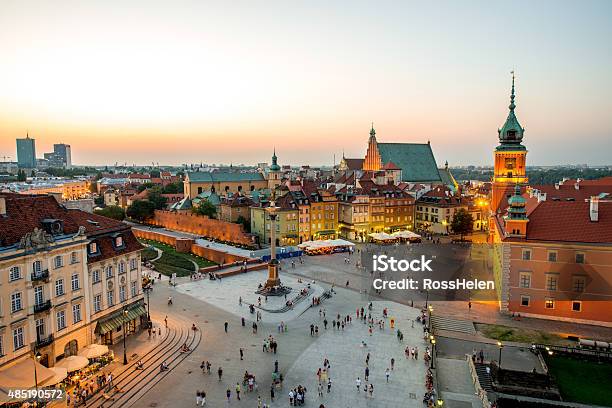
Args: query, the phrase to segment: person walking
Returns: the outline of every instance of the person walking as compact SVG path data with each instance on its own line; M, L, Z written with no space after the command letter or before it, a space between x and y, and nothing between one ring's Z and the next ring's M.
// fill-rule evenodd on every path
M224 323L224 329L225 333L228 333L228 328L229 324L226 320Z
M318 382L317 387L318 392L318 396L321 397L323 396L323 384L320 382Z
M365 371L365 378L364 376L365 381L368 381L369 379L369 367L366 366Z
M229 388L226 390L226 394L227 402L229 405L231 398L231 390Z
M355 380L356 386L356 388L359 394L361 387L361 381L360 377L357 377L356 382Z
M331 378L328 378L327 385L327 393L330 393L332 384Z
M239 383L237 381L235 389L237 398L237 400L240 400L241 399L240 396L241 387Z
M243 358L244 352L242 347L241 349L240 347L239 353L240 351L240 359L242 362Z
M392 357L390 361L391 365L391 370L394 370L395 359L393 358Z
M388 367L385 372L386 380L387 384L389 381L390 371Z
M369 386L369 394L370 398L373 398L373 394L374 388L372 383L370 383Z
M272 402L274 401L275 395L275 391L273 383L270 388L270 397Z
M199 390L196 393L196 406L202 405L201 404L202 400L201 393Z
M223 370L221 366L218 369L218 378L220 382L222 380Z

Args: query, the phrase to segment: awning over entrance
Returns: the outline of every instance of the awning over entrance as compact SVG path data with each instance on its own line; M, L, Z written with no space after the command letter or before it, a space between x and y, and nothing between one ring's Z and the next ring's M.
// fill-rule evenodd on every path
M124 322L128 322L146 314L146 311L143 303L137 303L127 307L127 315L124 317L123 313L124 309L119 310L102 320L98 321L95 329L95 333L102 335L121 327Z

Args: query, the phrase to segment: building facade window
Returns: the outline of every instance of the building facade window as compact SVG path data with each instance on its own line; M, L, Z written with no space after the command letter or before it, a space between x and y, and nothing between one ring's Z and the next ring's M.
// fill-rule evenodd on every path
M102 295L98 294L94 296L93 303L94 313L100 312L101 310L101 296Z
M114 238L115 247L122 247L123 245L123 238L120 236L118 236Z
M526 307L528 307L530 304L530 297L528 296L523 295L522 297L521 295L521 306Z
M36 275L37 274L41 272L42 272L42 262L39 260L37 260L33 262L33 271Z
M72 306L73 318L73 323L77 323L81 321L81 306L80 304L76 304Z
M22 310L23 305L22 304L22 293L20 292L16 292L11 295L11 312L14 313L19 311Z
M34 289L34 301L35 305L40 305L42 304L44 300L43 291L43 286L36 286Z
M78 253L76 251L72 251L70 257L71 264L74 264L79 262L78 257Z
M119 302L121 303L126 301L126 287L125 285L121 285L120 287L119 285Z
M5 354L4 349L4 345L3 336L4 335L0 334L0 357L4 356Z
M118 273L121 274L126 272L126 267L124 262L122 261L121 260L118 264Z
M130 270L136 270L138 267L138 260L137 258L133 258L131 259L130 260Z
M14 266L9 269L9 282L15 281L16 280L21 279L22 275L21 274L21 268L17 266Z
M522 252L522 260L531 260L531 250L529 249L523 249Z
M586 281L585 277L574 277L573 282L573 291L576 292L584 292L585 288Z
M557 275L554 275L550 274L546 276L546 290L551 291L557 291L558 289L558 279Z
M520 287L523 288L530 288L531 276L531 274L529 273L520 273Z
M549 251L548 254L548 261L551 262L557 262L557 252L555 251Z
M576 253L575 256L575 262L578 264L584 264L585 262L585 254L583 253Z
M555 305L555 303L554 299L550 298L547 298L545 301L545 308L548 309L554 309Z
M62 279L57 279L55 282L55 294L57 296L55 297L64 295L64 280Z
M113 267L110 265L106 267L106 278L108 279L113 277Z
M137 295L137 283L138 282L134 281L132 282L131 283L131 296L134 297Z
M92 282L93 284L98 283L101 281L100 272L100 270L96 269L92 271Z
M22 348L25 344L23 327L19 327L13 330L13 343L14 349L15 351Z
M109 291L108 293L107 291L107 301L108 307L110 307L114 305L114 295L113 291Z
M66 328L65 313L65 311L63 310L56 312L56 319L57 331L60 331Z
M54 268L57 269L63 267L63 256L59 255L55 257L54 258Z
M572 301L572 311L577 312L581 312L582 310L582 302L580 301Z
M71 285L72 291L76 291L76 290L80 289L80 285L79 276L78 274L73 274L71 277Z
M35 322L35 326L36 330L37 340L43 339L45 336L45 323L44 319L40 318L42 319L37 319Z
M96 242L93 242L89 244L89 252L90 254L94 254L98 252L98 247Z

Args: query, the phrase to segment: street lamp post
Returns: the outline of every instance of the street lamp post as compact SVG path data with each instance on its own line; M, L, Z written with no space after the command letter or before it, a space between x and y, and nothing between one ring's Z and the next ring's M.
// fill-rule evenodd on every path
M123 349L124 353L123 354L123 364L126 365L128 364L126 346L126 338L127 334L126 327L127 309L125 308L124 308L123 313Z
M42 356L41 355L38 351L34 355L34 371L35 387L36 395L35 399L37 402L38 398L38 388L37 369L37 364L39 360L40 360Z
M501 367L502 351L503 345L501 341L498 341L497 344L499 348L499 354L498 363L500 369Z
M432 313L434 309L433 310L433 306L429 305L427 309L428 309L428 330L431 334L431 325L432 327L431 321Z
M436 339L432 336L431 335L432 353L430 369L435 369L435 365L434 361L435 357L435 351Z
M147 297L147 323L149 328L151 327L150 308L150 293L152 290L152 288L150 284L149 284L143 288L144 291Z

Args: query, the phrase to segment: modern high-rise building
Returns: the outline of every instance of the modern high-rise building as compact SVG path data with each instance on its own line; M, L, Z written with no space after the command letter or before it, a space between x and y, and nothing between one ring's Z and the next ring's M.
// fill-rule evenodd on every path
M26 138L16 139L17 147L17 159L19 168L36 168L36 162L35 139L29 138L29 134L27 134Z
M62 158L63 161L66 168L70 168L71 166L71 147L70 145L61 143L62 144L54 144L54 152L57 156Z

